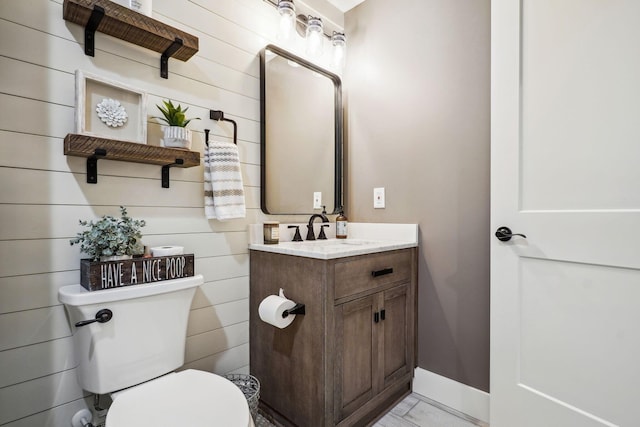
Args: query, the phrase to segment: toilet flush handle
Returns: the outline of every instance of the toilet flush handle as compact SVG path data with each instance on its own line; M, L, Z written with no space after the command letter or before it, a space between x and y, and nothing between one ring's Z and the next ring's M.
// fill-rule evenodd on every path
M81 327L96 322L101 323L105 323L111 320L113 314L111 310L107 309L100 309L96 314L94 319L86 320L78 322L74 325L77 327Z

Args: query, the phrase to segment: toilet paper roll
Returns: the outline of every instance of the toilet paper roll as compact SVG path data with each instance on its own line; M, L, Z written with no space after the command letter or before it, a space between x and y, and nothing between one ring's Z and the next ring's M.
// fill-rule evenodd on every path
M152 256L156 257L165 256L182 255L185 249L181 246L161 246L159 247L152 247L151 250Z
M274 295L269 295L260 303L258 311L261 320L274 326L281 329L285 328L291 324L297 315L289 315L283 318L283 313L287 310L293 308L296 304L282 295L285 295L281 293L282 296Z

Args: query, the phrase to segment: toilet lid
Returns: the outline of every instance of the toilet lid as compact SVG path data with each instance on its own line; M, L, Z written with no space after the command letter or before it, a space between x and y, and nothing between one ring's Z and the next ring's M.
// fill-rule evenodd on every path
M252 425L248 404L241 390L228 380L220 376L208 372L193 370L186 370L170 375L164 376L119 393L108 410L106 421L106 427L150 426L161 427L208 426L245 427Z

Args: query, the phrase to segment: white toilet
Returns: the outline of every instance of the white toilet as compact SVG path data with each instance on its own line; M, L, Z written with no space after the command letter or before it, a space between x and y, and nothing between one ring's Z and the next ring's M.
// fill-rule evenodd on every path
M79 364L77 370L79 382L83 389L96 394L111 394L113 402L107 414L106 427L150 426L159 427L205 426L250 427L253 423L245 397L238 387L223 377L207 372L195 370L173 371L183 365L188 316L195 288L203 283L203 276L198 276L98 291L88 291L78 284L60 288L58 298L66 306L74 334L75 351ZM112 318L104 323L96 322L78 327L77 322L95 319L98 312L106 308L112 312Z

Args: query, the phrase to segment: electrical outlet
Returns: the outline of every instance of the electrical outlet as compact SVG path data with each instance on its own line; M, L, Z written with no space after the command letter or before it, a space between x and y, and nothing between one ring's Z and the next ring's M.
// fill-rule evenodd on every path
M321 209L322 207L322 193L320 192L314 192L313 197L313 209Z
M377 209L380 208L385 208L385 190L384 186L379 188L374 188L373 194L374 196L374 200L373 207Z

